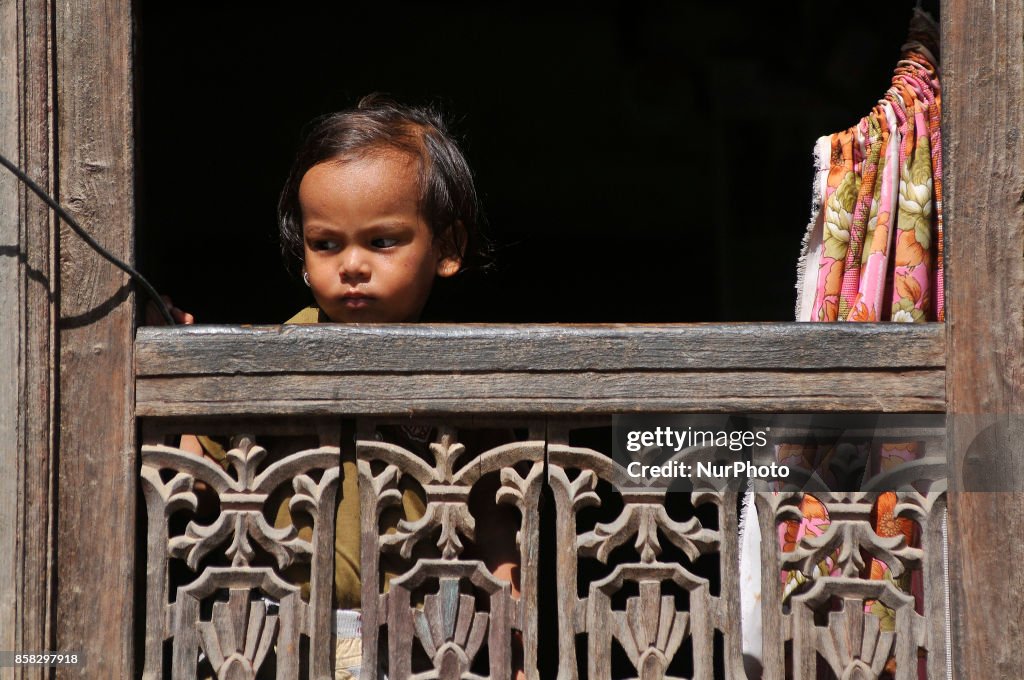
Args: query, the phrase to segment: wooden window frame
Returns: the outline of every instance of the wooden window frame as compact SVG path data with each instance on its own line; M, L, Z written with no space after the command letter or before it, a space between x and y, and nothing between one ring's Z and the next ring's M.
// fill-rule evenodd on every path
M565 334L602 362L599 369L565 362L580 379L551 389L545 409L573 403L595 412L626 410L631 402L662 410L784 410L788 407L868 408L867 395L851 396L849 384L824 379L820 367L841 359L865 381L886 386L885 408L946 410L949 424L949 463L959 470L969 445L984 427L1024 415L1024 283L1021 130L1024 126L1024 1L942 0L947 324L916 328L742 324L577 329L480 327L477 331L423 327L415 344L470 350L491 334L516 333L523 348L518 369L492 362L490 376L521 397L491 399L487 408L536 410L536 396L525 392L531 370L553 360L562 344L538 340L530 334ZM252 366L272 363L275 338L332 344L339 358L351 359L381 339L369 334L354 343L352 329L146 331L134 338L134 291L127 278L91 252L6 174L0 178L0 460L5 471L0 494L0 650L83 650L93 677L131 677L138 672L135 537L137 490L136 415L151 415L158 404L189 414L189 400L160 399L155 390L177 381L200 388L208 373L157 375L154 362L197 362L170 346L186 337L197 348L223 341L253 349ZM134 244L132 56L132 5L126 0L57 3L50 0L0 1L0 141L3 151L41 180L111 251L130 259ZM1024 650L1012 637L1024 615L1020 537L1024 534L1024 502L1020 494L953 494L950 500L950 556L954 677L1024 677ZM605 373L631 397L597 403L586 380ZM371 408L340 399L282 400L294 409ZM446 371L435 354L403 372L422 376L418 390ZM1024 465L1015 449L1004 472L1014 489L1024 489ZM357 379L370 386L370 375L332 367L312 380ZM897 335L914 349L908 357L889 357L885 350ZM252 411L276 407L274 398L235 402ZM628 353L630 333L646 334L638 355ZM17 669L18 677L50 677L45 669ZM465 380L466 396L483 397ZM244 385L244 370L228 381Z

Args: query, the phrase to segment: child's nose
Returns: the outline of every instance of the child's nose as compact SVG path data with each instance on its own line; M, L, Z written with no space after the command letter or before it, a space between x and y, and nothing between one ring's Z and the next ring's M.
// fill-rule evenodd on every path
M344 252L341 260L340 273L342 280L363 280L369 278L369 262L364 253L358 248L349 248Z

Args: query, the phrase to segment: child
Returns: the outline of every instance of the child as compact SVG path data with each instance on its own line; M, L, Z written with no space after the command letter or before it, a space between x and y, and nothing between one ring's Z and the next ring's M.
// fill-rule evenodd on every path
M459 271L467 254L479 243L477 197L468 164L436 114L373 96L363 99L355 109L331 115L319 121L299 151L284 186L279 203L280 245L288 268L300 272L316 303L291 319L289 323L352 322L404 323L418 321L436 277L451 277ZM344 474L335 545L335 602L342 610L358 608L360 590L358 566L359 511L355 461L343 460ZM335 677L357 676L360 662L359 636L337 631ZM422 499L407 490L403 501L406 517L423 515ZM409 447L416 446L396 427L386 438ZM507 562L495 571L509 581L513 563ZM285 524L287 503L283 503L277 521Z
M418 321L437 277L451 277L461 270L465 261L480 249L477 196L469 166L437 114L372 95L361 100L356 108L320 119L301 147L282 190L278 208L281 250L288 269L300 274L316 302L285 323L352 322L401 323ZM355 459L342 455L343 478L336 524L334 585L336 634L335 678L358 678L361 652L356 609L360 606L359 543L360 522ZM479 517L478 535L497 539L480 554L495 575L513 583L513 594L518 594L513 576L518 559L513 522L503 507ZM217 458L216 443L206 437L184 437L181 446ZM407 489L403 499L404 515L411 520L423 515L424 504L421 496ZM414 450L422 446L395 428L383 432L386 439ZM287 498L277 498L277 526L292 525ZM291 580L303 582L303 576L292 571Z

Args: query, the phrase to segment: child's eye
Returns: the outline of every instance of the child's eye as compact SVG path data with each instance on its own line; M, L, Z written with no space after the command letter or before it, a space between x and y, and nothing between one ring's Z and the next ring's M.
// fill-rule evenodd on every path
M318 251L323 251L334 250L338 248L337 242L326 240L317 240L312 242L312 246L313 250Z
M390 248L398 244L398 239L392 238L375 238L371 240L371 245L375 248L381 249L385 249Z

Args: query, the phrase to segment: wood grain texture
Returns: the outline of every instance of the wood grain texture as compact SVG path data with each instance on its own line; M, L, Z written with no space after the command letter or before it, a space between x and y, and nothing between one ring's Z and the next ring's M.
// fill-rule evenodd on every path
M613 325L336 325L252 327L205 326L139 329L136 350L137 371L140 376L205 374L474 372L479 371L573 371L781 369L852 368L940 368L944 365L945 341L942 325L745 323L739 324ZM894 346L905 348L906 352L892 352Z
M320 432L320 446L309 450L267 449L251 434L233 437L233 448L228 455L234 476L207 459L162 444L163 432L150 430L142 450L142 487L147 509L147 537L145 649L142 679L164 679L165 644L170 642L171 678L196 678L198 653L202 651L217 677L249 677L237 674L243 668L259 669L273 648L279 677L297 677L302 651L299 635L306 635L310 678L331 677L330 649L332 566L339 471L338 427L325 435L323 424L306 421L306 432ZM282 488L295 489L288 508L312 521L311 536L300 535L294 517L284 525L267 520L279 509L271 495ZM309 602L301 601L300 586L287 580L280 572L297 561L310 564ZM200 504L203 493L217 496L216 513ZM169 519L175 513L190 520L184 531ZM274 557L271 563L257 564L257 548ZM181 559L183 568L172 572L170 562ZM204 605L213 605L208 615L200 615ZM228 566L213 566L221 555ZM228 602L216 598L228 590ZM191 578L182 578L184 568L189 569ZM267 607L266 597L276 606Z
M359 423L356 450L359 470L363 631L363 677L373 677L378 668L379 626L387 625L387 665L389 677L400 680L429 675L412 675L414 643L419 642L439 679L467 678L470 667L486 644L488 678L507 680L511 674L511 646L514 629L522 632L526 678L537 680L537 562L531 555L538 538L537 518L543 477L544 440L520 441L506 439L511 433L495 441L466 443L454 428L439 427L427 452L425 442L407 441L401 445L376 439L372 422ZM485 487L496 502L514 505L520 513L515 527L493 533L497 527L469 507L475 484L490 473L499 473L500 484ZM399 523L394 530L382 530L382 511L400 501L399 479L415 479L424 492L425 509L421 518ZM512 598L511 584L490 572L481 558L487 545L504 557L515 554L522 587L518 600ZM387 554L394 572L385 585L379 567ZM520 463L529 463L524 476L514 468ZM495 545L502 539L519 543L516 551L511 544ZM466 557L465 548L475 547L475 557ZM492 501L483 498L483 509ZM422 597L422 607L413 604Z
M18 399L20 388L19 372L20 322L21 318L20 271L17 255L20 238L19 185L13 176L2 172L0 176L0 250L0 441L18 443L21 411ZM0 649L16 649L16 612L19 590L16 585L18 568L17 546L19 506L18 475L5 475L0 481ZM4 1L0 3L0 152L6 157L17 159L19 155L19 122L18 70L20 65L18 55L18 18L16 2ZM15 470L18 466L17 446L0 446L0 466L6 470Z
M976 474L983 469L999 480L1006 493L965 492L964 488L950 499L950 550L953 652L957 678L1024 677L1024 570L1024 460L1022 445L1024 406L1024 279L1022 192L1024 188L1024 150L1021 138L1024 113L1024 4L1019 0L946 0L942 3L943 67L946 211L948 375L950 462L953 469ZM963 466L978 435L987 430L991 438L975 452L981 459Z
M226 376L222 375L140 379L137 386L136 412L139 416L288 415L381 415L508 414L598 414L688 411L725 412L809 412L843 410L881 412L941 412L944 405L944 376L941 370L873 371L863 373L855 383L843 382L849 375L841 372L726 372L522 373L377 375L373 374Z
M0 649L52 649L53 602L52 597L54 450L55 345L52 340L53 316L54 225L46 206L3 170L0 182L0 416L0 465L5 471L0 487ZM33 0L5 0L0 3L0 150L46 188L53 188L51 97L52 56L51 47L51 2ZM38 678L48 677L46 668L10 668L3 677Z
M137 411L140 416L295 415L359 414L402 415L545 413L602 414L645 411L730 411L789 412L830 410L938 412L944 410L943 333L941 326L778 324L667 325L663 326L301 326L256 328L211 327L140 330L137 341ZM820 371L830 353L843 358L845 368L858 371L858 380L851 384L843 370ZM888 351L894 343L915 349L906 355Z
M55 643L58 649L83 649L88 664L59 671L58 677L133 678L135 518L137 486L133 410L134 383L132 353L134 305L129 279L62 226L60 244L60 436L57 571L57 624ZM131 260L134 223L133 189L132 8L129 0L90 0L57 4L53 23L56 62L54 86L57 117L59 199L96 240L122 259Z
M581 676L595 680L611 680L614 644L619 645L640 678L674 677L667 674L675 658L681 655L692 663L692 679L711 680L715 675L716 650L713 641L717 630L724 642L717 655L725 679L740 680L743 676L738 626L739 602L737 545L739 533L735 494L703 492L690 496L694 505L713 505L716 522L710 529L695 517L679 523L668 514L669 493L663 488L628 492L621 485L625 472L603 453L566 444L573 424L564 422L549 425L548 476L556 507L557 594L559 649L558 680L575 680ZM579 532L577 522L581 509L608 505L609 493L597 491L599 479L610 483L622 500L621 511L610 521L597 523L591 530ZM721 586L718 595L711 595L707 580L688 570L701 554L717 562ZM595 559L611 568L604 578L594 579L590 570L581 570L581 558ZM691 562L684 565L681 560L662 559L663 550L670 546L683 552ZM578 668L576 646L586 640L588 669ZM680 608L672 590L687 592L687 606ZM691 647L687 652L681 646L687 638Z
M922 531L919 548L879 536L872 526L876 494L817 491L813 494L832 520L826 533L836 541L828 547L810 532L798 535L787 551L781 550L778 526L798 509L803 493L759 493L755 496L762 540L761 600L764 641L762 656L765 680L815 680L827 665L833 677L878 677L888 661L895 660L897 680L918 678L918 648L927 651L928 678L946 678L945 609L946 584L942 576L943 542L941 526L946 506L945 492L900 492L896 507L899 514L916 522ZM916 613L914 598L890 581L862 578L863 562L870 557L888 563L894 574L921 570L924 612ZM810 584L783 597L779 571L799 570L809 577ZM893 611L892 627L882 626L875 614L865 615L865 601L878 600ZM830 575L824 576L814 568L830 553Z

